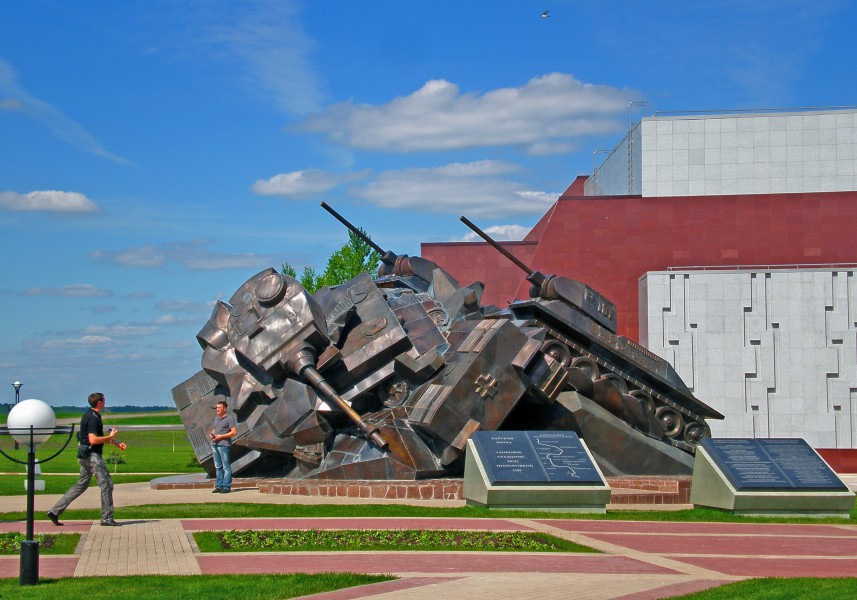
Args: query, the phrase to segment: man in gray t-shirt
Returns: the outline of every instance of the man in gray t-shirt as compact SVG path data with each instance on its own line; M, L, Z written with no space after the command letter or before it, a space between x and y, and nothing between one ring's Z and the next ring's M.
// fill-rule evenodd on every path
M215 407L216 413L210 437L212 444L213 456L216 472L216 481L213 493L229 493L231 489L232 472L230 455L231 439L237 434L237 425L234 417L227 412L227 402L220 400Z

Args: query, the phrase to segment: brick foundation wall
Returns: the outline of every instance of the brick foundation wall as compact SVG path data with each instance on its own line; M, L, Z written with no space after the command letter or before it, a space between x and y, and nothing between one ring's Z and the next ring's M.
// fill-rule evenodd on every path
M448 479L409 481L389 481L367 480L358 481L320 480L234 478L232 488L258 488L260 493L320 497L334 497L391 500L463 500L462 479ZM610 477L606 480L612 491L611 504L689 504L692 477L680 477L630 476L626 477ZM155 480L150 484L153 489L212 489L214 480L195 481L191 482Z
M372 499L450 500L463 500L461 479L448 479L409 481L377 481L305 480L273 479L260 482L258 487L261 493L325 497L342 497Z
M664 477L642 476L634 477L610 477L606 479L612 490L611 499L611 504L690 504L690 496L692 476L672 476Z

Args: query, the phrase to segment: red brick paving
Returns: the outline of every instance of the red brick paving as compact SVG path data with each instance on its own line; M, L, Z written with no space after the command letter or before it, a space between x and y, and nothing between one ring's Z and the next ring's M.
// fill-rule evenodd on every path
M598 573L625 574L677 574L675 571L626 557L610 555L543 553L492 553L470 552L451 553L439 552L407 553L380 552L328 553L272 553L199 555L197 559L203 574L296 573L340 572L344 571L375 574L394 573L418 573L453 574L474 572L487 573Z
M814 536L786 537L768 535L720 536L661 534L650 535L610 533L606 534L588 533L588 537L644 552L662 555L675 553L684 554L705 554L755 556L775 555L780 556L796 556L857 557L857 537L845 538L840 537L828 538Z
M54 578L69 577L73 576L78 560L78 556L40 556L39 561L39 578ZM0 557L0 578L18 578L20 575L20 560L18 556Z
M182 519L182 525L187 531L269 529L318 529L329 530L352 529L413 529L450 530L533 531L531 528L502 519L432 518L273 518L248 519Z
M754 577L857 577L857 558L845 558L841 559L825 557L811 558L800 558L778 557L765 558L747 557L689 557L671 556L674 560L702 567L723 573L728 575Z
M537 522L599 540L643 555L603 554L440 552L412 553L380 552L324 553L234 553L196 555L203 574L271 573L349 571L369 573L406 573L418 576L380 585L374 593L393 592L445 580L463 573L548 573L633 575L637 574L678 575L679 571L658 565L661 556L697 568L704 568L730 577L799 576L837 577L857 575L857 526L619 521L544 519ZM264 519L181 519L184 530L265 529L397 529L528 530L525 519L521 524L502 519L356 518L272 518ZM723 583L709 579L697 579L627 596L623 600L672 596L711 587ZM79 557L41 556L39 576L47 578L72 576ZM36 523L36 532L86 532L92 522L70 521L62 529L42 521ZM15 556L0 558L0 577L19 577L19 558ZM358 588L324 595L325 600L346 600L367 595ZM24 521L0 523L0 531L24 531Z
M610 532L631 533L644 533L715 534L727 535L732 534L746 535L751 531L753 535L802 536L828 536L857 537L857 526L847 526L804 524L736 523L682 522L616 521L599 520L540 519L535 521L567 531L606 533Z

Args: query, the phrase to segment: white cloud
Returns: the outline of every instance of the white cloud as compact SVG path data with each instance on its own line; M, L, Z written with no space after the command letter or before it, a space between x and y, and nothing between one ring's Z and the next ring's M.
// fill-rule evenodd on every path
M45 349L58 348L93 347L117 343L109 337L100 335L85 335L75 338L65 338L45 340L37 344Z
M498 177L521 170L515 165L501 161L478 161L470 163L456 163L434 168L419 168L382 172L370 183L352 193L380 207L469 216L494 218L512 215L541 214L558 198L559 194L528 190L526 185Z
M170 300L157 303L156 307L160 310L167 312L202 313L207 315L211 313L216 301L201 302L182 300Z
M24 109L24 104L18 100L12 99L5 99L0 102L0 110L19 111Z
M151 360L151 357L142 353L136 352L121 352L117 350L108 349L108 350L103 357L106 360L118 362L127 361L132 361L136 362L141 361L147 361Z
M315 169L309 169L276 175L266 180L257 180L252 187L252 191L260 195L264 195L294 197L309 196L325 192L337 186L341 182L341 177Z
M322 99L318 78L310 64L309 57L316 44L303 32L299 19L299 8L296 3L278 0L267 2L256 2L235 4L230 8L235 11L226 22L221 10L214 14L217 24L208 24L208 42L225 46L227 50L225 60L239 60L247 68L252 83L261 87L266 96L273 95L279 108L291 114L304 114L318 109Z
M530 232L531 228L519 225L498 225L489 227L483 229L483 231L496 241L520 241ZM474 232L471 232L464 236L461 241L482 241L482 238Z
M10 64L0 58L0 91L8 96L3 102L0 109L11 110L28 116L41 123L50 129L54 136L70 144L83 151L121 163L128 163L127 159L112 154L94 137L79 124L49 104L33 96L19 84L16 72Z
M160 332L156 326L148 325L115 324L108 326L90 326L85 328L83 332L85 336L123 337L130 337L154 335Z
M73 284L58 288L44 288L38 287L30 288L20 293L20 296L31 297L38 296L61 297L109 297L113 296L113 292L109 290L100 289L90 284Z
M101 211L98 205L84 195L76 192L48 190L35 191L24 194L9 191L0 193L0 208L15 211L42 212L75 213L92 213Z
M206 247L214 242L204 239L181 243L169 243L158 246L148 245L129 248L122 250L99 250L91 252L88 256L93 261L128 267L149 269L164 268L170 265L177 265L187 270L196 271L239 269L250 270L281 263L281 259L273 255L216 253Z
M198 324L198 319L192 318L184 318L180 319L171 314L166 314L154 319L153 323L157 325L183 325L191 323L195 323ZM212 306L208 305L205 305L205 309L210 310Z
M167 264L167 254L165 250L151 245L147 245L116 251L98 250L90 253L88 257L97 262L103 262L115 264L128 267L143 268L160 268Z
M574 147L575 140L583 136L620 131L628 102L639 97L635 91L602 85L584 84L568 74L553 73L532 79L521 87L496 89L483 94L461 93L457 85L444 80L432 80L410 95L397 98L383 105L354 104L350 101L329 106L303 123L301 130L326 134L330 140L360 149L391 152L436 151L492 146L524 146L533 154L566 152Z

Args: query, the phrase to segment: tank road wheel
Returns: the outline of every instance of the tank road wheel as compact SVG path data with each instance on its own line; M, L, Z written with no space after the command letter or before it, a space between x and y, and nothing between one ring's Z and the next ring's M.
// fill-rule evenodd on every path
M571 362L571 367L578 369L585 373L593 382L600 377L600 369L595 361L586 357L576 357Z
M629 392L630 396L637 398L640 403L643 407L646 412L650 414L654 414L655 410L655 405L654 400L650 394L642 390L633 390Z
M541 347L541 351L550 356L561 364L562 366L567 368L572 362L571 352L568 346L557 340L546 340Z
M627 382L618 375L614 373L607 373L602 377L608 381L622 393L627 395L628 389Z
M697 422L689 422L685 428L683 435L685 442L694 446L700 443L703 438L708 436L708 435L704 426Z
M394 377L382 385L379 391L379 395L385 407L391 408L402 405L410 394L410 388L407 381L398 377Z
M662 406L657 408L655 415L661 423L667 436L673 438L681 432L683 425L683 421L681 413L674 409L668 406Z

